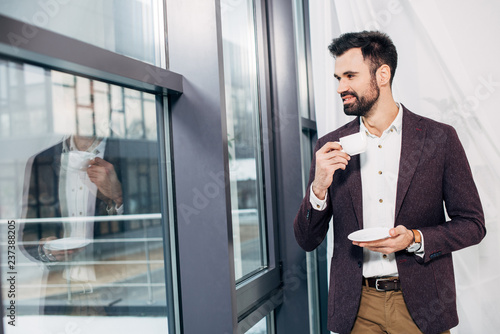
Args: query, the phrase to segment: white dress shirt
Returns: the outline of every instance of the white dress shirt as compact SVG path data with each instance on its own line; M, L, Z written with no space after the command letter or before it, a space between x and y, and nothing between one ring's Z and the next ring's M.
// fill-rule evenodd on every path
M364 132L367 137L367 150L360 154L361 176L362 182L363 228L384 227L390 228L394 227L397 183L401 148L402 128L402 111L400 105L398 114L390 126L378 137L369 132L360 119L360 132ZM394 253L386 255L378 252L374 252L364 248L363 273L364 277L385 276L398 276L397 267Z
M96 198L98 190L97 186L91 181L87 173L87 169L89 165L89 161L97 157L103 159L106 146L106 138L103 139L97 138L89 148L85 151L81 151L76 148L73 135L67 140L63 140L63 148L61 156L60 181L59 184L59 194L61 213L62 217L76 218L85 216L84 220L69 220L63 224L64 238L73 237L93 240L94 236L94 218L96 207ZM79 265L78 261L92 260L80 256L73 259L75 264L67 265L63 273L63 277L74 281L87 282L96 280L95 271L93 265ZM124 209L123 204L118 208L107 208L109 214L123 214ZM93 247L91 243L88 247Z
M401 103L399 105L399 111L396 117L389 127L378 137L369 132L360 117L360 132L366 134L367 144L367 150L360 155L363 213L363 228L383 227L392 228L395 223L395 214L396 196L402 136L402 119L403 115ZM386 255L378 252L374 252L363 248L363 277L398 276L397 266L394 253ZM314 209L321 211L326 208L327 198L319 200L310 188L310 201ZM423 235L422 238L422 246L417 254L423 257Z

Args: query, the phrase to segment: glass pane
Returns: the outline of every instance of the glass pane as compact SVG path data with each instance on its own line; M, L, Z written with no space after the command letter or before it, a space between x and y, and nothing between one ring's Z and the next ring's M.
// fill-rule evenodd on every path
M299 107L299 113L302 118L314 119L315 114L311 112L308 101L309 95L308 81L307 74L306 40L303 0L293 0L294 30L294 35L296 54L297 81L298 80L297 88ZM307 276L309 324L310 333L321 333L319 292L319 280L317 259L318 257L317 250L306 253L307 272ZM314 133L312 130L302 128L301 135L302 184L303 194L307 191L307 187L309 179L309 172L313 155L314 141L313 143Z
M249 334L267 334L268 332L268 317L264 317L256 324L249 330L246 332L244 333Z
M256 54L256 41L254 21L253 0L236 1L222 1L222 29L225 83L230 179L234 250L236 279L240 279L246 275L265 266L266 253L264 229L263 185L261 152L260 118L258 92L258 72Z
M30 24L39 27L124 55L162 67L164 66L164 39L163 8L161 0L45 0L1 0L0 5L0 13ZM21 42L36 36L37 31L27 26L24 36L18 36L14 40Z
M24 64L0 60L0 143L2 150L0 161L0 226L2 285L3 306L15 305L15 311L5 314L6 333L109 333L110 328L119 333L138 333L145 330L156 333L167 333L167 313L161 201L159 187L159 153L157 135L155 96L105 83ZM7 323L14 320L15 328Z
M300 116L306 118L310 118L310 113L308 99L308 83L306 49L303 6L303 1L299 0L293 0L294 33L296 57L297 79L298 100L300 112Z

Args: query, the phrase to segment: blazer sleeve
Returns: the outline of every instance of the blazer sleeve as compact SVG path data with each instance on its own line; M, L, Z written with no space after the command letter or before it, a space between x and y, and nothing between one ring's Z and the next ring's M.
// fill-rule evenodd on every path
M484 238L486 231L483 211L479 196L465 152L461 144L455 129L449 127L447 139L445 143L445 157L442 186L443 192L443 199L445 203L447 213L450 220L442 224L435 226L424 227L420 229L424 236L425 248L425 257L418 262L428 262L438 257L469 246L477 244Z
M305 196L303 199L298 212L294 221L294 231L297 242L305 251L312 251L321 244L325 237L329 227L329 223L332 216L332 206L330 202L331 197L329 193L326 207L323 211L319 211L313 208L310 202L310 188L315 176L315 154L322 146L319 139L315 147L309 175L309 181Z

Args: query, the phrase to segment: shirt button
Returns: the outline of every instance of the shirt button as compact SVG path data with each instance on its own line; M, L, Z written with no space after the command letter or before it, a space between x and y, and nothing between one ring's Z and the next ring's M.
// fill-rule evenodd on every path
M379 199L379 203L383 203L383 199Z
M386 259L387 257L386 253L385 255L384 253L383 258Z
M381 171L379 171L378 174L381 175L384 173Z
M382 148L382 145L378 145L378 148Z
M390 132L393 132L395 130L391 129Z
M320 205L317 204L316 207L319 208L320 208Z

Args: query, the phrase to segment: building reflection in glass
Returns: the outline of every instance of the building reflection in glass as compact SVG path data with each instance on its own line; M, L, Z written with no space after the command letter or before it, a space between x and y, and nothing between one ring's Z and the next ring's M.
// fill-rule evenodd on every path
M10 129L0 135L2 146L7 148L1 159L1 174L2 200L0 208L1 218L19 217L18 244L23 253L18 255L19 278L18 315L61 315L84 316L122 315L131 316L167 316L159 183L158 150L155 100L153 95L84 78L14 62L0 61L0 129ZM2 235L2 242L6 242L6 236Z

